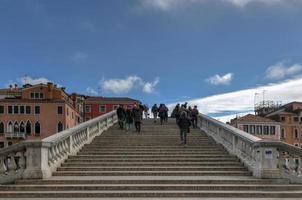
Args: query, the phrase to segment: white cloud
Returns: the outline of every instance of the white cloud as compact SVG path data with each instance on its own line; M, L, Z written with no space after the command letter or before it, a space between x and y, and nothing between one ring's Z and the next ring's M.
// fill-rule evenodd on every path
M86 93L88 93L90 95L94 95L94 96L98 95L98 92L94 89L90 87L87 87L86 89Z
M295 64L288 66L286 66L284 62L281 62L269 67L266 71L266 78L271 79L281 79L285 78L289 76L295 75L298 73L302 72L302 65L300 64Z
M78 64L83 62L84 61L88 58L88 55L86 53L82 52L79 51L79 52L74 53L71 57L71 59L73 62Z
M153 82L150 82L144 83L143 87L143 91L146 93L154 93L155 88L157 84L158 84L160 80L158 76Z
M265 96L265 100L280 101L287 103L293 101L302 101L302 95L301 91L302 85L302 78L298 78L289 80L248 89L215 95L198 99L188 100L189 105L197 105L202 113L207 114L214 114L222 117L227 113L244 113L252 111L254 108L254 98L256 93L262 93L262 91L266 91ZM169 104L170 108L175 106L176 102L173 104Z
M129 92L129 91L133 89L138 88L142 89L143 92L148 93L153 93L155 90L156 85L159 83L159 79L158 77L152 82L145 82L141 77L134 75L132 76L128 76L127 78L123 79L112 79L104 80L100 81L100 84L103 90L109 92L111 92L115 94L125 94Z
M9 81L9 83L4 85L6 86L4 87L9 87L9 85L15 85L13 84L22 85L20 86L27 84L35 85L39 84L43 83L41 84L45 84L49 82L50 82L54 83L55 82L44 77L42 77L34 78L26 75L16 79L16 81ZM61 85L57 84L58 87L61 87Z
M213 2L218 2L230 4L235 6L239 8L242 8L252 3L259 3L268 5L272 5L281 4L279 5L286 4L295 4L300 3L296 0L140 0L139 2L146 8L150 8L164 11L168 11L175 8L179 8L187 6L193 6L199 4Z
M229 85L230 83L233 79L233 73L229 73L221 76L217 74L205 80L208 82L213 85Z

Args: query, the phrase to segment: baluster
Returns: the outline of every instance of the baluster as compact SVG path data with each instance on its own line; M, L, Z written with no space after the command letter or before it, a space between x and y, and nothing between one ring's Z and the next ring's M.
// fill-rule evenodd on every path
M17 167L15 160L15 154L14 153L9 155L8 167L8 171L14 171L18 168Z
M298 176L302 176L302 159L301 156L298 160L298 165L297 172Z
M5 160L4 162L5 158L6 157L1 156L0 159L0 174L4 174L7 170L6 166L5 165Z
M295 158L294 157L290 155L289 160L288 158L288 162L289 174L294 175L296 174L296 165Z
M48 164L51 166L53 163L53 156L51 148L52 150L52 146L50 149L49 147L48 154Z
M19 152L16 154L19 158L18 161L18 165L19 169L25 169L26 167L26 162L24 152Z

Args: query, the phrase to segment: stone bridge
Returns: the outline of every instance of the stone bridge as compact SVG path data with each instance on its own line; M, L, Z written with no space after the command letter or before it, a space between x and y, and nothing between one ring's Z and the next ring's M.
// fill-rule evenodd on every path
M0 151L0 198L82 198L129 198L140 197L144 199L148 197L153 198L208 198L277 198L281 199L290 198L302 199L302 149L280 142L262 140L233 127L220 122L208 116L200 114L199 119L199 129L192 129L188 136L188 147L180 146L179 131L174 119L163 125L155 124L150 120L143 120L142 134L138 135L134 132L127 133L116 126L117 118L115 111L54 135L41 141L27 141L9 147Z

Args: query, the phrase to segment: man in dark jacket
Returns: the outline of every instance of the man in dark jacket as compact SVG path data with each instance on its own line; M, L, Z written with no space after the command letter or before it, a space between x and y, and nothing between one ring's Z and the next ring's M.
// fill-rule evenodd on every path
M119 106L116 112L117 112L118 119L118 123L120 127L121 130L122 128L123 130L125 121L126 115L126 113L123 107L123 105L119 105Z
M157 121L158 109L157 104L154 104L151 110L153 114L154 119L154 123L158 122Z
M191 112L192 121L193 125L193 128L197 128L198 116L199 112L196 105L195 105L192 111Z
M129 105L126 111L126 120L125 118L126 124L126 130L127 132L131 130L131 127L133 123L133 114L130 106Z
M180 133L181 143L182 144L185 146L186 146L187 140L187 134L189 131L191 124L191 123L190 119L186 116L186 112L182 112L182 113L178 121L178 125L180 129Z
M136 130L138 133L139 135L141 131L142 112L143 112L139 106L136 105L138 104L135 104L132 111L133 117L133 118L135 125Z

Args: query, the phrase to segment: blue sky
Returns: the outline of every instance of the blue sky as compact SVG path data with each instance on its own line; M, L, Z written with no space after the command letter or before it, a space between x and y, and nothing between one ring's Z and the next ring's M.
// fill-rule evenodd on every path
M285 101L294 100L302 100L300 89L290 94L286 93L292 88L285 88L292 83L297 88L301 87L302 59L302 23L302 1L294 0L131 0L21 0L0 0L0 60L1 76L0 85L4 87L12 83L37 82L51 80L67 88L69 92L76 92L86 94L110 96L128 96L139 99L149 104L165 102L170 103L188 100L198 104L204 112L217 116L251 111L255 95L261 100L260 94L264 89L268 99ZM231 104L223 101L225 95L232 95L238 91L250 92L243 101L240 94L231 98L238 99ZM241 102L247 102L243 109L235 107ZM222 95L222 100L218 102L210 99ZM279 97L274 91L280 91ZM222 109L216 108L218 103ZM27 75L26 82L23 78Z

